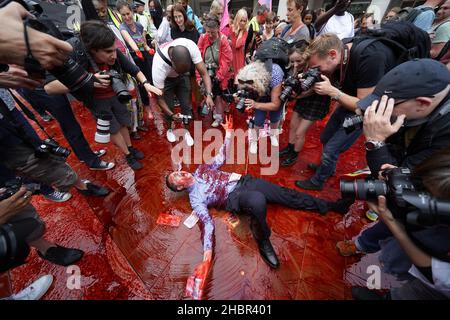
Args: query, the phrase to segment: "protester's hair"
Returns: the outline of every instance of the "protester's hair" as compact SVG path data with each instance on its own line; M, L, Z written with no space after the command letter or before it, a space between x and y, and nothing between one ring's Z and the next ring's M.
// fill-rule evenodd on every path
M305 52L309 45L308 41L307 41L303 39L298 41L294 42L288 51L288 54L289 56L296 52L302 55L304 55Z
M314 39L305 52L305 56L306 56L308 60L311 56L318 54L319 58L325 58L330 50L334 49L340 52L344 49L344 45L342 41L338 37L335 33L326 33L319 36Z
M217 16L213 14L207 14L204 21L204 27L210 28L213 29L219 29L220 25L220 22Z
M179 187L173 183L170 179L171 174L168 174L166 177L166 184L169 189L174 192L181 192L185 190L186 189L182 189L180 190L176 187Z
M367 19L371 17L373 18L373 22L375 23L375 19L374 21L375 18L374 13L365 13L361 18L361 24L363 20L363 19Z
M265 19L266 23L271 23L269 22L275 23L275 21L277 17L277 15L273 12L269 12Z
M248 28L249 22L248 15L246 10L242 8L236 14L233 21L233 30L236 35L238 34L239 30L239 21L244 17L248 18L247 19L247 23L244 31L246 31Z
M302 13L302 19L303 21L306 16L306 15L310 14L312 17L312 23L316 23L315 22L317 18L316 12L312 10L307 9L309 10L304 10Z
M414 177L420 178L423 184L429 192L431 192L435 197L445 199L450 199L450 148L447 148L435 153L429 158L413 169L413 173Z
M308 1L302 0L287 0L287 4L294 3L295 3L296 9L298 10L302 8L302 10L306 9L307 5L308 5Z
M388 13L392 11L393 12L396 14L398 14L401 10L401 8L399 7L394 7L387 11Z
M255 7L254 14L255 15L261 15L267 12L269 12L269 8L265 5L258 5Z
M186 10L184 8L181 4L177 4L173 6L171 14L171 26L178 29L179 28L174 18L175 11L181 12L184 18L184 25L186 29L186 30L190 31L194 29L194 25L191 21L187 16Z
M109 48L115 44L116 38L113 32L104 22L96 20L90 20L82 23L80 29L80 36L87 50L93 50L104 49Z
M224 8L223 4L217 0L213 0L210 7L210 14L212 14L216 15L216 12L219 10Z
M125 0L118 0L116 4L116 8L118 12L119 11L124 7L126 7L132 11L133 11L133 10L130 4Z
M263 62L257 60L257 61L251 63L243 67L239 72L237 76L238 80L248 81L249 80L253 80L253 84L252 86L255 91L261 96L266 95L267 87L268 89L270 84L271 78L271 73L268 72Z

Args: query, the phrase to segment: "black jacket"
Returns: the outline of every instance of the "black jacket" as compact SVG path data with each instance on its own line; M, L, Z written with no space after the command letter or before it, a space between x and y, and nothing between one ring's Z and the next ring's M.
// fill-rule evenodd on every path
M381 166L386 163L412 169L419 164L430 157L433 153L446 147L450 146L450 93L429 117L426 122L421 125L410 127L402 127L398 132L387 139L385 146L377 150L371 151L366 153L367 162L374 176L378 176Z

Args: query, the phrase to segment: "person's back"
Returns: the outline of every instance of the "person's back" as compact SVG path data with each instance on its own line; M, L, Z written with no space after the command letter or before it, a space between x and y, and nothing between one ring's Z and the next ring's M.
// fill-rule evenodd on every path
M330 18L326 24L318 33L318 35L328 33L334 33L341 39L350 38L354 36L354 18L352 14L346 11L343 15L334 15Z

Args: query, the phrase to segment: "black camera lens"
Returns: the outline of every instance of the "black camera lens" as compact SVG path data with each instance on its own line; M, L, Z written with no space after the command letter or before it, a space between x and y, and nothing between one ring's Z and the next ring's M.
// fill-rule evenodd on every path
M353 198L359 200L377 200L378 196L387 194L387 186L385 182L380 180L371 180L357 179L353 181L340 180L340 187L341 193L343 198Z
M320 69L318 68L311 68L313 69L309 69L302 77L303 81L301 83L301 90L303 91L307 91L311 89L314 85L315 83L320 82L322 81Z

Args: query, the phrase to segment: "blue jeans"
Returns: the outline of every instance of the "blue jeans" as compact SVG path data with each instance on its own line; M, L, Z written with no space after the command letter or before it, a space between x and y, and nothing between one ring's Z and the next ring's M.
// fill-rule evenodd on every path
M254 115L254 122L255 126L259 127L263 127L267 114L268 113L269 113L270 123L274 123L278 122L281 118L283 108L281 105L278 110L274 111L269 111L271 112L260 110L255 110Z
M392 234L386 225L381 221L380 221L371 227L363 231L356 239L355 243L358 250L367 253L372 253L377 252L381 249L379 241L384 240L392 236Z
M320 137L322 145L324 146L321 159L321 163L315 174L311 179L311 182L316 185L322 186L330 176L334 174L336 168L336 164L340 154L349 149L359 137L362 132L361 128L349 134L347 134L342 126L345 118L355 114L342 107L338 107L334 112L327 123Z

